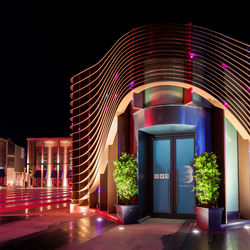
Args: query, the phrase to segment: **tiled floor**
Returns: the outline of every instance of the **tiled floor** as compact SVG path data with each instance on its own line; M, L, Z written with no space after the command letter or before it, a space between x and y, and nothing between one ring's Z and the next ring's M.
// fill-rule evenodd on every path
M99 214L94 210L89 210L85 213L77 214L70 214L69 209L69 203L45 205L48 201L44 203L36 201L32 202L40 196L43 202L48 196L52 201L54 196L56 201L59 196L65 195L64 191L60 194L60 190L43 190L39 193L28 190L27 194L23 190L20 194L23 198L35 192L37 197L25 205L40 204L40 207L27 208L8 211L0 214L0 249L85 249L106 249L176 249L195 249L200 250L213 249L217 250L226 249L240 249L245 250L250 249L250 224L231 227L225 227L221 230L216 232L209 232L196 229L194 220L172 220L153 218L146 220L140 224L126 225L120 225L104 216ZM5 199L4 194L0 192L1 200ZM4 193L9 196L13 198L11 193ZM19 203L11 203L14 204L19 207Z

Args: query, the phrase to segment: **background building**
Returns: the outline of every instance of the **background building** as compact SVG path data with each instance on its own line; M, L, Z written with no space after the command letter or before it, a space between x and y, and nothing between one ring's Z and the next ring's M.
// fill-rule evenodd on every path
M61 137L59 138L27 138L27 168L29 172L29 185L38 186L42 187L46 186L50 187L71 186L72 177L71 160L71 147L72 149L71 141L72 141L70 137Z
M0 138L0 186L6 185L17 186L22 186L24 185L25 175L25 162L26 158L25 153L25 149L17 145L12 141L10 139L6 139Z

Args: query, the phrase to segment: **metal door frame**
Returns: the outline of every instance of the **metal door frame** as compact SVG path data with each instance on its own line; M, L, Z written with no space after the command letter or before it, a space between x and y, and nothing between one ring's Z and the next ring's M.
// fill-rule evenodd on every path
M176 139L183 139L190 138L194 139L194 153L195 151L195 134L173 134L169 135L154 135L151 137L150 144L150 166L149 173L148 178L149 176L150 190L150 213L152 217L167 218L195 218L195 214L177 214L177 184L176 161ZM153 166L154 161L153 156L153 141L156 140L170 140L170 158L171 156L170 163L170 206L171 210L170 213L154 213L153 210L153 198L154 200L153 193L153 176L154 171ZM195 198L195 202L194 207L196 204L196 200Z

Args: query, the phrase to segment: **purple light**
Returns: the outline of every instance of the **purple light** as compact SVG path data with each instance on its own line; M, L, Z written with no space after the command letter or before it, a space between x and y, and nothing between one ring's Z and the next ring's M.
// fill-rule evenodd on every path
M102 219L100 218L98 218L97 221L98 222L97 227L97 235L100 235L102 230L101 231L102 227L102 222L101 224Z
M224 63L221 64L223 68L227 69L229 67Z
M191 94L193 94L194 93L192 88L191 90Z
M129 85L131 88L135 83L135 81L132 81Z
M114 98L115 101L117 97L117 93L115 93Z
M118 72L115 76L114 80L116 80L118 77Z
M227 108L229 108L229 105L225 102L222 104Z
M194 53L189 53L189 55L191 59L195 57L196 56L198 56Z
M73 126L73 123L70 124Z
M80 127L79 126L78 131L80 131Z
M97 189L98 194L99 193L101 193L101 191L99 187Z
M106 106L105 109L106 112L108 110L108 106Z

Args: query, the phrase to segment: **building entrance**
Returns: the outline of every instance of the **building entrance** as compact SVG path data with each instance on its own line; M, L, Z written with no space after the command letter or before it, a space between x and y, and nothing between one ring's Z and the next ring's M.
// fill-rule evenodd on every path
M178 135L174 136L157 136L151 137L151 188L151 216L156 217L183 218L194 218L194 211L195 199L194 192L191 192L194 186L193 167L193 161L195 149L194 150L195 144L194 135Z

